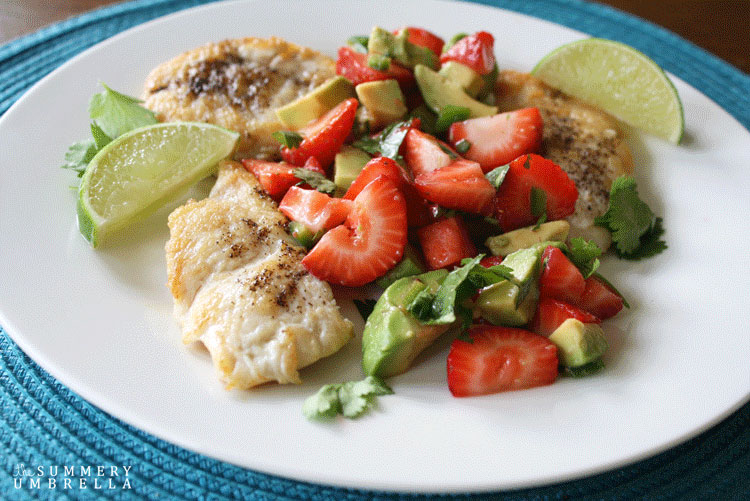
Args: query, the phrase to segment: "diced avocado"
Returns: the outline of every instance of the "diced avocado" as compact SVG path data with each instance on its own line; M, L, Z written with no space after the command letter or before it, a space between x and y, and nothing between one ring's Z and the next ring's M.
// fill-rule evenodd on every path
M524 299L517 305L521 288L506 280L504 280L487 287L482 290L476 300L475 305L481 316L488 321L496 325L511 326L522 326L528 324L532 319L536 309L539 294L536 286L532 285Z
M405 104L404 96L396 80L392 79L382 80L362 83L356 86L355 90L358 98L361 103L368 111L373 120L372 127L379 128L391 123L399 120L407 113L408 109Z
M291 235L298 243L299 245L308 249L312 248L315 243L317 243L325 232L325 230L321 230L317 232L313 232L303 224L296 221L290 221L288 228Z
M408 42L408 30L404 29L399 33L399 37L403 37L405 40L405 48L407 53L408 59L407 67L412 68L419 64L421 64L433 69L437 69L439 65L439 59L435 53L431 50L429 48L417 45Z
M567 239L570 227L569 223L564 220L546 222L541 225L537 229L533 226L522 228L489 238L485 241L485 245L489 248L493 255L500 256L506 256L520 249L526 248L545 241L552 241L563 242Z
M437 68L439 61L437 57L430 49L413 44L408 41L408 30L401 30L399 34L395 35L390 32L379 27L375 26L371 32L367 47L369 56L380 56L390 58L403 66L412 68L419 63L431 68Z
M569 318L562 323L549 337L550 341L558 347L558 357L560 365L573 368L583 366L600 359L608 347L602 328L597 324L586 324L577 319Z
M481 89L476 98L487 104L494 104L496 83L498 78L499 70L497 63L495 63L492 70L487 74L482 76L483 83Z
M511 268L514 279L520 284L525 284L538 278L538 273L540 269L541 260L541 256L544 249L537 246L531 246L531 247L520 249L510 254L503 260L502 264L507 267Z
M419 322L406 308L420 292L426 289L432 292L436 290L448 274L447 270L437 270L420 275L402 278L390 285L379 299L366 322L363 334L363 355L362 364L364 372L368 375L387 377L405 372L416 356L442 334L449 329L451 325L425 325Z
M345 193L362 170L365 164L371 160L370 155L359 149L345 144L340 151L335 155L334 166L334 182L337 188L337 192Z
M484 86L485 82L482 76L471 68L455 61L448 61L442 65L438 73L453 82L459 85L470 97L476 97Z
M425 272L426 268L417 250L411 245L407 243L404 250L404 257L399 263L376 282L379 287L386 289L394 282L399 279L406 277L420 274Z
M284 127L296 130L304 127L322 116L347 98L354 97L354 86L349 80L341 76L337 76L328 80L307 94L276 110L276 115Z
M471 117L477 117L494 115L498 113L498 108L495 106L489 106L478 101L472 98L463 90L461 86L435 71L423 65L416 65L414 72L417 84L426 103L431 109L437 113L445 106L451 105L468 108L471 113Z

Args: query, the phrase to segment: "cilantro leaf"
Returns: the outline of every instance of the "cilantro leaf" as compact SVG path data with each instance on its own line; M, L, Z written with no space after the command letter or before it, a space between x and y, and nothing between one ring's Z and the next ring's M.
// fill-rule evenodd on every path
M303 140L303 138L300 134L296 132L286 131L277 131L272 133L272 137L282 145L290 149L295 148L299 146Z
M335 417L341 410L341 404L338 395L339 385L325 385L316 393L305 400L302 410L304 415L309 419L322 419Z
M347 40L347 44L351 47L357 52L366 54L368 51L367 47L369 42L369 36L352 36Z
M409 118L419 118L421 123L421 130L429 134L435 135L435 123L437 119L437 115L429 108L424 103L409 112Z
M485 174L485 177L488 179L495 189L499 188L503 182L510 168L510 164L505 164L507 165L500 166Z
M603 251L592 241L587 241L580 237L575 237L570 240L570 246L562 248L566 255L581 272L585 279L589 277L598 269L600 263L599 258Z
M335 183L324 176L324 175L309 169L301 168L295 168L293 172L295 177L301 180L301 184L307 183L308 184L319 192L330 194L334 193L336 187Z
M154 113L140 105L141 100L118 92L102 83L104 90L100 93L93 95L89 103L89 116L108 137L114 139L131 130L145 126L157 123Z
M365 137L354 142L353 146L363 150L372 155L379 153L383 156L395 160L399 159L398 151L408 131L411 124L411 120L407 121L397 122L386 127L379 135L374 138Z
M356 299L353 301L362 319L366 321L372 312L377 301L373 299L358 300Z
M662 252L668 248L667 243L659 238L664 234L663 222L662 218L656 218L654 224L648 232L641 236L640 241L640 246L632 254L621 254L616 250L619 258L636 261L642 259L654 256Z
M471 147L471 143L467 140L465 139L461 139L461 140L457 142L455 146L456 150L457 151L462 154L466 153Z
M430 310L430 318L425 319L423 323L434 325L448 324L453 323L456 319L456 307L473 294L474 290L470 283L467 279L470 273L478 264L484 255L480 255L471 259L464 265L456 269L449 273L435 293Z
M534 217L538 218L534 230L538 229L547 219L546 207L547 201L547 196L544 190L536 187L532 187L530 193L530 202L531 212Z
M88 164L98 151L95 142L91 139L75 143L70 146L64 156L65 163L61 166L62 168L74 170L79 178L82 177Z
M98 152L100 150L105 146L113 140L95 123L91 123L90 127L93 139Z
M360 381L353 381L337 384L324 385L317 393L306 399L303 405L303 414L309 419L314 420L329 419L334 417L339 413L348 418L357 418L371 408L375 402L375 397L385 395L393 394L392 389L379 378L371 375Z

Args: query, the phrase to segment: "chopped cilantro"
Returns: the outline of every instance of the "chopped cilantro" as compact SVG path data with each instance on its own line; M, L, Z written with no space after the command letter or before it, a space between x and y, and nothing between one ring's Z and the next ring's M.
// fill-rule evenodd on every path
M272 137L282 145L288 148L296 148L300 145L303 140L303 138L299 133L290 131L277 131L272 134Z
M91 123L90 127L92 135L97 150L101 150L105 146L113 140L95 123Z
M306 399L303 405L303 413L308 419L317 420L330 419L341 413L346 418L355 418L359 417L372 407L375 402L375 397L385 395L393 394L392 389L378 377L369 376L361 381L351 381L343 383L326 385L321 388L317 393Z
M88 140L75 143L70 146L64 156L65 164L61 166L64 168L74 170L79 178L82 177L88 164L98 151L95 143L93 139L88 139Z
M455 147L458 152L462 154L466 153L471 147L471 143L467 140L466 139L462 139L456 143Z
M294 168L294 176L301 180L300 184L306 183L318 191L329 194L334 193L336 186L334 182L328 179L323 175L318 172L303 168Z
M534 228L536 231L547 219L546 207L547 203L547 196L545 191L536 187L532 187L530 193L530 206L532 215L537 218L537 222Z
M114 139L131 130L145 126L157 123L153 112L139 105L142 101L138 99L118 92L102 83L104 90L91 98L89 105L89 116L109 138Z
M379 153L383 156L396 160L400 159L398 152L411 124L411 120L407 121L394 123L388 126L377 136L373 138L368 137L364 137L354 142L352 145L372 155Z
M351 47L357 52L364 53L366 54L368 51L367 47L369 42L369 36L352 36L347 40L347 44Z
M503 182L510 168L510 164L505 164L507 165L500 166L485 174L485 177L488 179L495 189L498 189Z
M600 264L599 257L603 251L592 241L587 241L580 237L575 237L570 240L570 245L563 248L563 250L572 263L580 270L585 279L589 277L598 269Z
M420 129L426 133L435 135L435 125L437 118L436 114L424 104L421 105L413 109L409 114L409 118L419 118L421 123Z

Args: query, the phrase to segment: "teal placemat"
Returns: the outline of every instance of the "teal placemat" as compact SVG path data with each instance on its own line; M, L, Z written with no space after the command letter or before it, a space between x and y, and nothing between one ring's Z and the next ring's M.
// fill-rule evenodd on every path
M0 328L0 499L286 499L303 500L338 499L418 499L424 497L342 489L299 482L254 472L199 455L165 442L128 425L89 404L54 379L27 357ZM473 499L718 499L750 499L750 403L718 425L690 441L654 457L620 469L583 479L539 488L480 495L465 495ZM575 0L480 0L476 3L493 5L539 17L598 36L623 41L649 54L662 66L705 93L750 129L750 77L666 30L608 8ZM87 13L0 46L0 114L6 111L30 86L72 56L125 29L171 12L208 2L198 0L138 0ZM22 489L13 487L22 473L36 474L38 465L46 469L39 488L29 486L31 477L25 477ZM58 465L59 482L50 488L48 467ZM72 485L64 485L65 466L75 469ZM118 467L116 477L110 468Z

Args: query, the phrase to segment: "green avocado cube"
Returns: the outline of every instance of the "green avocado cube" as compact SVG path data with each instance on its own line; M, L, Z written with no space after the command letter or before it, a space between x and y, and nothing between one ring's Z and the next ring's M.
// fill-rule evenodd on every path
M584 323L576 319L568 318L549 336L549 340L557 346L559 363L563 366L573 368L582 366L600 359L609 346L602 329L598 324L590 323Z
M392 79L383 80L361 83L355 87L355 91L360 102L367 110L369 115L372 119L372 128L379 128L396 121L400 120L409 111L405 104L405 98L396 80Z
M570 226L568 222L564 220L558 220L544 223L537 228L531 226L515 230L496 236L490 237L485 241L485 245L489 248L493 255L500 256L506 256L518 250L526 248L545 241L564 242L568 237Z
M364 167L371 159L370 155L362 150L345 144L335 156L334 165L334 184L337 186L336 193L342 195L347 191Z
M444 76L424 65L416 65L414 71L415 79L426 104L435 112L439 113L446 105L469 108L472 117L490 116L498 113L498 108L494 106L489 106L474 99L467 94L459 84L449 80Z
M539 294L537 286L532 286L522 301L518 303L519 296L521 292L518 286L506 280L502 280L481 290L475 302L476 307L482 318L495 325L514 327L522 326L528 324L532 319L536 309Z
M442 65L438 73L453 82L457 84L471 97L476 97L482 89L485 83L482 76L471 68L455 61L448 61Z
M276 110L277 117L283 126L292 130L299 130L322 116L344 100L354 96L354 86L349 80L341 76L337 76L328 80L307 94Z
M411 244L407 243L405 247L403 259L399 263L376 282L379 287L386 289L394 282L399 279L410 276L417 275L424 273L426 268L421 257L418 252Z

